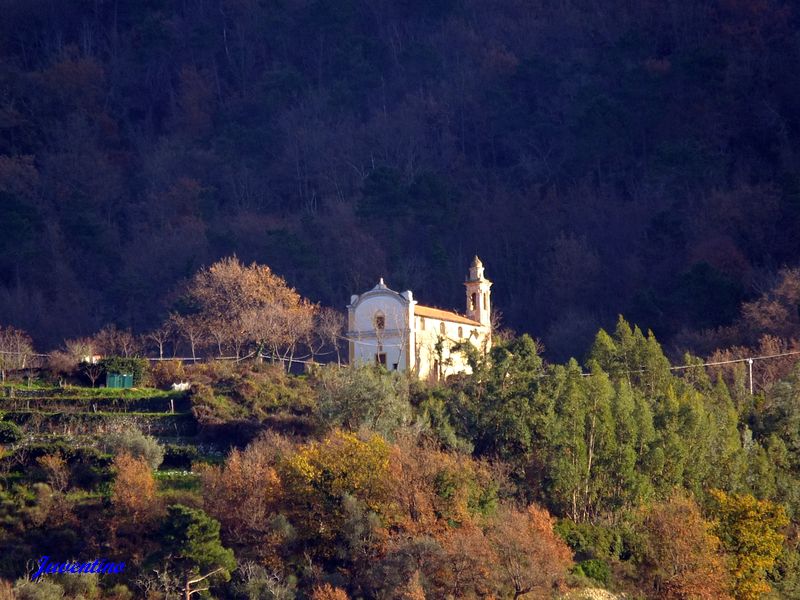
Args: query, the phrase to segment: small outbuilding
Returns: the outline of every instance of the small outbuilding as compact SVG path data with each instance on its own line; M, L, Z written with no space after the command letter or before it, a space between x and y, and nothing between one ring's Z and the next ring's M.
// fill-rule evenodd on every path
M106 388L133 388L133 374L111 373L110 372L106 374Z

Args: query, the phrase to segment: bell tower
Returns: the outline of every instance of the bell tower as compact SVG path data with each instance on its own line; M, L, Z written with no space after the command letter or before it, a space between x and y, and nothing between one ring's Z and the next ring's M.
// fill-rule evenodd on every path
M490 322L491 308L490 289L493 283L484 277L484 269L483 264L476 254L469 268L469 275L467 280L464 284L466 288L466 316L472 320L480 322L485 327L490 328Z

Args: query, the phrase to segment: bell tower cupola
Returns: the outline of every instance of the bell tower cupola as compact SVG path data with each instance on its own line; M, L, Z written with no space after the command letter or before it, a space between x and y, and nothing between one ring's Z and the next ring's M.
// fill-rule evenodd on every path
M484 266L476 254L469 268L469 275L465 283L466 291L466 316L471 319L479 322L486 327L490 327L491 304L490 289L493 283L484 277Z

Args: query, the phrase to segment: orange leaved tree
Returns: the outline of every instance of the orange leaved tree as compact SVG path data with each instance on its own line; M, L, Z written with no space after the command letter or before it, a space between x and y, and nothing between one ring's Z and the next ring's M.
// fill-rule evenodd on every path
M719 539L710 532L711 526L703 518L697 505L691 498L676 494L666 501L654 504L643 514L643 530L645 535L644 570L647 585L655 596L667 600L687 600L691 598L706 600L729 599L729 578L719 551Z

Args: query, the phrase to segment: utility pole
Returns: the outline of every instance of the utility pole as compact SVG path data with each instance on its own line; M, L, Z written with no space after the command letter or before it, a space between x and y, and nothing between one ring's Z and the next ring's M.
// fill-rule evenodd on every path
M748 358L747 360L749 367L749 380L750 394L753 395L753 365L754 359L752 358Z

